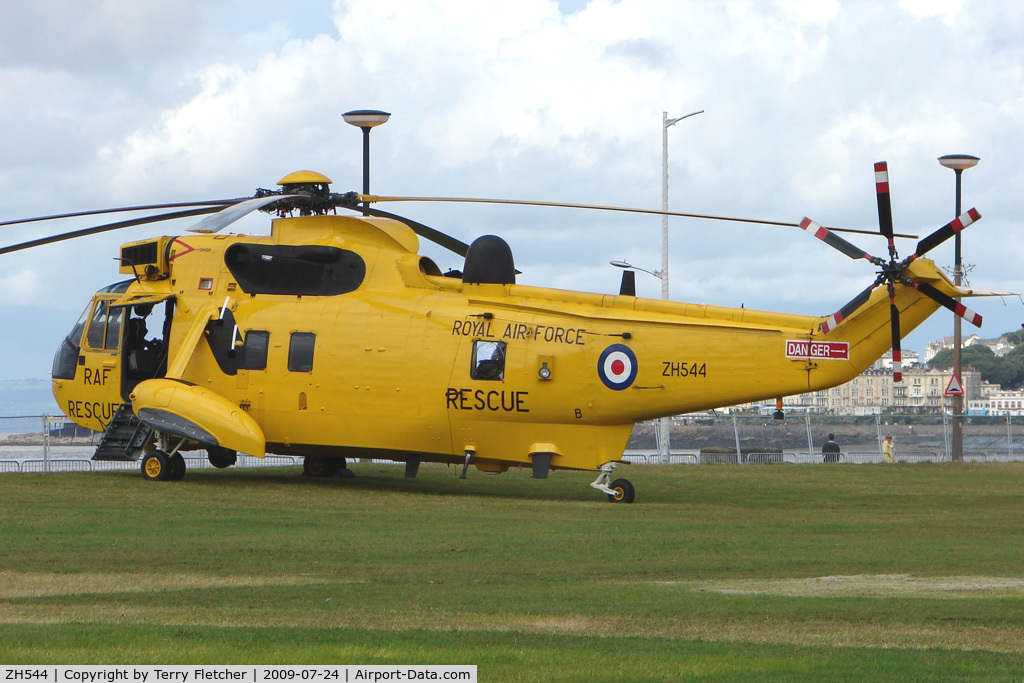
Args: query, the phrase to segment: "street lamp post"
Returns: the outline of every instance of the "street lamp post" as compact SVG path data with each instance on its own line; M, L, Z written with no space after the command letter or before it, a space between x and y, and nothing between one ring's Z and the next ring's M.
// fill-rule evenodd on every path
M974 156L961 154L941 156L938 160L942 166L953 169L956 177L955 192L955 216L961 215L961 182L962 172L977 165L980 159ZM962 417L964 402L964 394L954 394L953 401L952 450L951 457L952 461L961 461L963 457ZM961 319L959 315L954 314L953 366L955 375L963 388L962 360L961 351L962 342ZM961 284L963 275L961 249L961 236L958 231L954 237L954 283L958 288ZM956 297L958 303L961 297Z
M668 212L668 129L680 121L704 112L700 110L681 117L669 119L667 112L663 112L663 118L662 141L663 145L662 166L662 211ZM669 300L669 275L668 216L662 215L662 262L661 275L662 285L662 299Z
M658 270L650 270L634 265L623 260L624 261L610 261L610 265L620 268L625 269L637 270L651 275L656 278L661 279L663 278L663 272Z
M670 418L664 417L658 420L656 424L656 435L659 457L659 461L665 464L669 463L670 439ZM641 271L661 280L664 293L665 281L665 272L660 270L649 270L632 264L626 261L622 260L620 261L611 261L610 265L627 270L631 276L634 270Z
M662 141L663 145L662 166L662 211L668 212L668 129L680 121L695 115L703 113L704 109L679 117L670 119L667 112L663 112ZM662 214L662 266L660 274L663 301L669 299L669 254L668 231L668 215ZM659 420L658 424L659 430L658 447L660 460L665 463L669 462L670 444L670 419L666 417Z
M386 123L389 119L391 113L375 110L353 110L342 115L345 122L360 128L363 133L363 187L362 194L369 195L369 137L371 128ZM369 203L364 201L362 207L367 208Z

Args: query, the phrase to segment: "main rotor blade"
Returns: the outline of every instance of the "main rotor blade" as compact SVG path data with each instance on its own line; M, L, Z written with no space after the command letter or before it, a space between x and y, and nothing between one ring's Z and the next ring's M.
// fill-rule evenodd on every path
M881 161L874 164L877 203L880 233L887 238L890 255L890 258L895 258L895 249L890 195L887 162Z
M167 209L194 206L226 206L245 200L241 199L212 200L195 202L170 203L134 206L75 212L6 221L0 222L0 226L4 226L59 219L112 213Z
M888 290L890 305L891 331L891 339L893 370L893 382L902 382L902 362L901 341L899 311L895 302L895 288L891 281L888 285Z
M291 195L273 195L242 200L226 207L189 228L187 231L208 234L218 232L224 228L248 214L280 200L296 198L302 195L289 194Z
M927 296L931 298L941 305L977 327L981 327L983 317L932 286L927 283L919 283L903 277L904 283L914 287Z
M980 212L973 208L967 212L956 218L918 242L916 253L913 258L920 257L949 238L958 233L981 218Z
M457 239L430 227L405 217L376 209L360 206L345 206L344 208L361 211L373 216L387 218L401 222L408 226L419 235L463 257L468 253L469 246Z
M212 213L218 210L219 206L195 209L127 220L73 231L0 248L0 255L94 234L168 220Z
M864 259L874 263L881 263L878 259L840 237L836 235L828 229L821 226L810 219L805 217L799 225L800 228L853 259Z
M422 197L359 195L358 202L397 202L401 201L420 202L507 204L537 206L543 206L637 213L653 215L660 215L747 223L786 227L800 227L797 223L702 214L602 205L526 200L518 200L475 198L437 197ZM829 227L832 232L843 232L872 235L876 235L875 231ZM898 237L916 238L912 235L898 234Z

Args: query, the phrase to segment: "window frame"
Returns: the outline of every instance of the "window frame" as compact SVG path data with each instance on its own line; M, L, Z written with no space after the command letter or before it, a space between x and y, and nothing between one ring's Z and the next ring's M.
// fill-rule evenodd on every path
M247 330L244 334L242 350L242 361L240 369L266 371L268 363L270 332L266 330ZM263 340L262 348L254 346L251 342L259 339ZM263 364L257 365L253 362L258 359L262 361ZM259 352L259 356L255 355Z
M470 378L474 380L491 381L504 381L507 355L507 342L489 339L474 340L471 355ZM494 367L480 368L484 363L493 363ZM486 349L487 357L481 355ZM500 358L495 355L495 351L499 352Z
M288 372L312 372L314 365L316 341L316 334L312 332L291 332L289 341L288 362Z

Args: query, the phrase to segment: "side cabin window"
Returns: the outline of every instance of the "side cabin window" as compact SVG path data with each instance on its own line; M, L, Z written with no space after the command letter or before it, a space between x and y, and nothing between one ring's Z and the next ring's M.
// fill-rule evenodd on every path
M307 332L293 332L291 334L288 357L288 370L292 372L311 372L313 368L314 351L316 334Z
M268 351L269 345L269 332L260 330L250 330L245 333L244 338L242 358L242 368L249 370L265 370L267 366Z
M476 340L473 345L472 364L470 374L472 379L500 381L504 379L506 343L483 340Z
M109 309L109 301L99 301L93 313L86 337L86 346L92 349L103 350L118 350L121 322L124 312L122 307Z

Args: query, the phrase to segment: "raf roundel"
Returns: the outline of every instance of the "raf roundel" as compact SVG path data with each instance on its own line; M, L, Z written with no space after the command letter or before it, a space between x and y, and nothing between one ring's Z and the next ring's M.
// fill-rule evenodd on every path
M638 368L636 356L629 347L619 344L615 344L607 348L602 352L598 361L598 373L601 380L608 388L615 390L623 390L631 386L636 379Z

